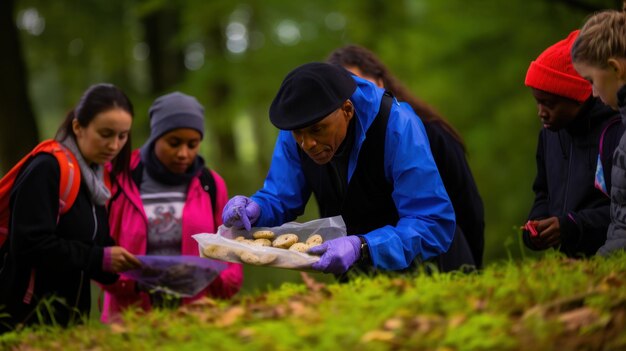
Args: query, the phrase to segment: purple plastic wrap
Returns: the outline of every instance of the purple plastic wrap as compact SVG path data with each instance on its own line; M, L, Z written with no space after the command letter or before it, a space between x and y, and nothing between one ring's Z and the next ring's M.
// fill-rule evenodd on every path
M161 292L173 295L179 297L189 297L194 296L207 287L228 265L224 262L193 256L166 256L138 255L137 257L141 262L143 266L139 269L133 270L122 273L123 276L136 281L151 292Z

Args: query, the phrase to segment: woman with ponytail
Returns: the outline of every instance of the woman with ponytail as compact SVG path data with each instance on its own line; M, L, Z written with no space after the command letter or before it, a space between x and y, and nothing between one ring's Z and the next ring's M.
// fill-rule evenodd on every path
M0 312L8 314L8 318L0 319L0 332L34 324L49 324L65 326L80 322L87 318L91 307L90 279L103 284L112 284L119 278L117 273L140 267L140 262L124 248L115 245L110 235L106 205L111 196L104 164L112 162L112 172L118 174L127 172L130 153L130 134L133 112L132 104L122 91L110 84L96 84L87 89L76 107L67 115L54 140L45 141L43 151L31 153L20 167L10 192L8 235L0 252ZM68 207L60 193L64 178L76 181L67 190L76 193ZM81 177L63 177L69 172ZM57 153L63 154L65 158L58 158Z
M589 81L593 87L593 95L598 97L607 105L620 112L623 124L626 124L626 12L622 11L608 10L593 15L585 23L571 49L571 54L574 67L581 76ZM617 250L624 250L626 246L626 139L623 135L613 155L613 165L611 173L612 184L610 193L611 201L610 209L611 219L607 234L606 242L597 252L602 255L606 255Z

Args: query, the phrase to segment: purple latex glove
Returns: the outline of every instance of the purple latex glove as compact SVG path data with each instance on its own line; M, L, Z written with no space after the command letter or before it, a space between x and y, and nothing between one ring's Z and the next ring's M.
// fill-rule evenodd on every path
M224 208L222 217L224 225L228 227L234 227L238 229L244 228L249 231L251 229L251 225L257 221L260 215L261 209L259 205L248 197L237 195L228 201Z
M311 266L313 269L329 273L339 274L344 273L359 259L361 252L361 241L359 237L354 235L341 237L327 241L320 245L313 247L308 250L308 253L315 255L321 255L320 260Z

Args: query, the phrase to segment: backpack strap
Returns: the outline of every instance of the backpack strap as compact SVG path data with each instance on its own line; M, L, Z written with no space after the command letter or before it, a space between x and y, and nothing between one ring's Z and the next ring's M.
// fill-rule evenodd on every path
M52 150L52 154L56 157L60 167L60 188L59 192L60 214L66 214L72 206L78 194L80 186L80 168L77 160L72 153L59 143L57 143L58 147ZM108 178L108 173L105 172L105 183L110 189L110 181L107 182Z
M217 230L217 223L216 218L217 210L216 205L217 207L216 192L217 192L216 183L211 171L208 168L204 167L201 172L200 176L200 180L202 188L208 193L210 198L213 210L213 216L214 226Z
M609 120L608 122L603 129L600 136L599 145L599 153L602 158L603 154L603 151L604 147L603 143L605 135L608 129L612 126L618 123L621 123L621 116L616 116ZM612 160L612 156L610 159Z
M143 177L143 173L144 167L143 162L139 161L137 165L134 169L131 170L130 175L131 178L137 189L140 189L141 184Z
M11 191L15 181L20 173L21 169L28 160L40 153L48 153L52 155L57 159L60 169L59 200L59 210L60 214L66 213L72 206L78 194L80 186L80 169L77 161L75 157L70 151L57 141L49 139L40 143L18 162L0 181L0 245L2 245L6 239L8 234L8 225L10 218L10 213L9 204Z
M611 169L612 155L609 155L609 157L604 157L604 138L607 131L611 126L618 125L621 123L621 116L617 116L608 120L608 121L602 130L599 141L597 161L594 179L594 187L598 189L608 197L610 197L610 190L607 183L608 176L611 174L605 171Z

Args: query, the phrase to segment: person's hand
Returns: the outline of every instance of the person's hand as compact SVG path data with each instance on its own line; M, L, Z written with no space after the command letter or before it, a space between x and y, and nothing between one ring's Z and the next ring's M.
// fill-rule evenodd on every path
M118 273L139 268L141 267L141 263L134 255L129 252L124 248L119 246L113 246L111 247L106 247L104 254L104 270L109 272Z
M536 227L537 227L538 221L539 220L529 220L525 223L526 224L520 228L523 230L528 231L531 238L536 237L538 234Z
M259 205L248 197L237 195L228 201L224 208L222 217L224 225L228 227L234 227L238 229L244 228L249 231L251 229L251 225L257 221L260 215L261 209Z
M359 237L354 235L351 235L330 240L320 245L312 247L307 252L314 255L321 255L320 260L312 265L313 269L328 273L340 274L345 272L359 259L360 255L361 241Z
M540 249L546 249L557 245L561 243L560 232L560 225L559 221L557 217L551 217L546 219L538 220L535 227L537 231L537 235L533 236L531 234L530 239L533 244L536 247Z

